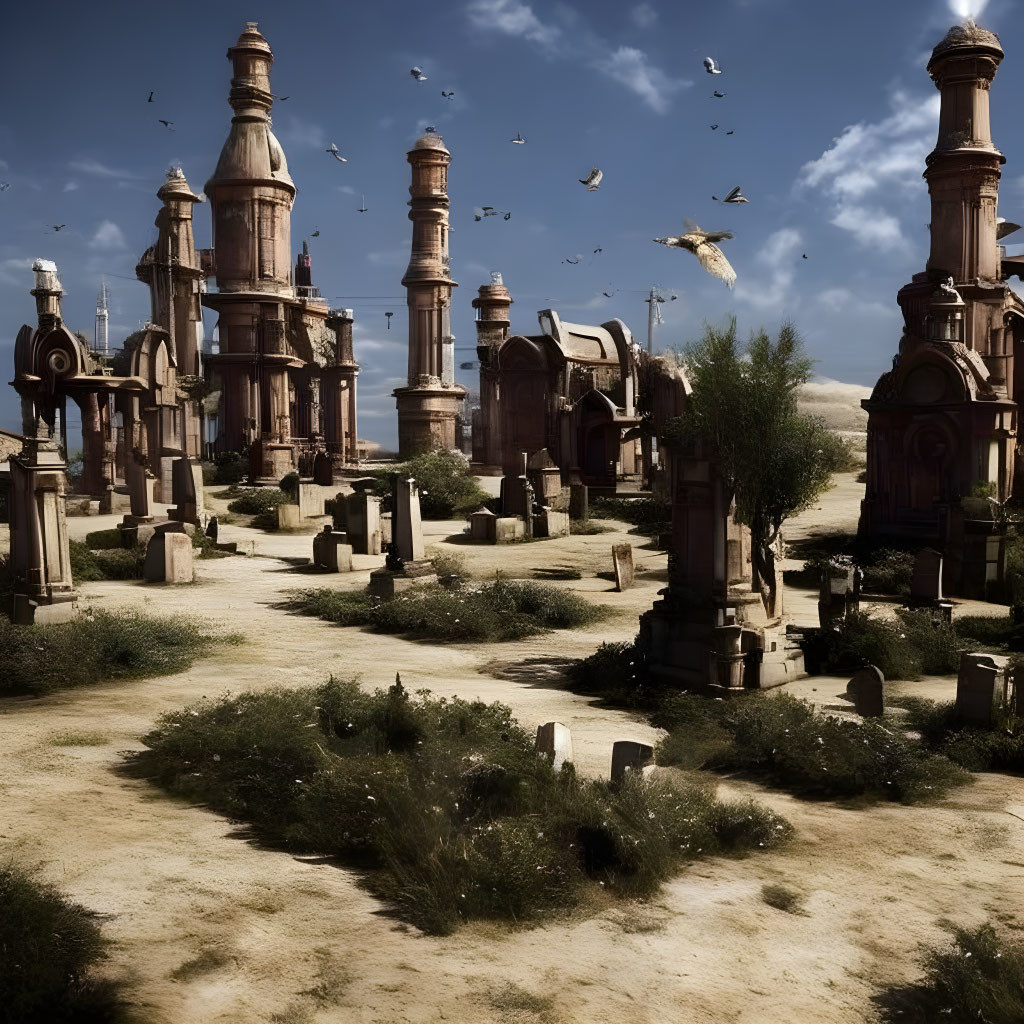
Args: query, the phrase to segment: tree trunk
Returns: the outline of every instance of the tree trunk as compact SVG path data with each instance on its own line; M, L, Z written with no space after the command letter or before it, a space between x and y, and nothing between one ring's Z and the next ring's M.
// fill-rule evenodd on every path
M774 546L778 536L778 531L770 532L763 524L755 522L751 528L751 551L752 585L760 593L768 618L774 618L776 614L777 592L776 563Z

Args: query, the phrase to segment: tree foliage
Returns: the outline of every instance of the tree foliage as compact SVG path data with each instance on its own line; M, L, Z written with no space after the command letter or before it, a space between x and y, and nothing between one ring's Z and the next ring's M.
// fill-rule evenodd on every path
M684 350L686 370L692 389L685 413L669 424L666 440L686 448L703 444L714 461L728 494L735 502L736 518L752 530L754 583L759 586L771 612L775 602L774 548L785 520L811 505L827 486L832 474L843 465L846 444L819 419L798 413L797 390L810 379L813 360L806 356L801 339L793 323L783 324L774 342L764 329L752 334L745 345L738 340L735 318L730 318L722 328L706 324L703 336Z

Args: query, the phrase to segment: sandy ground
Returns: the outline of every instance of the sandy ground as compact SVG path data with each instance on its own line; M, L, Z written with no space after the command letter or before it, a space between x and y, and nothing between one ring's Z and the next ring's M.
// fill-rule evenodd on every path
M221 815L174 800L119 772L122 751L139 748L139 738L162 712L229 690L311 684L330 674L359 675L367 686L388 685L398 670L408 688L507 702L528 727L553 718L571 726L579 769L594 776L607 772L614 739L653 740L658 732L625 713L602 709L557 688L558 660L588 655L602 640L628 639L665 580L665 556L622 532L498 548L446 541L462 524L428 523L428 541L460 551L481 578L497 570L528 576L531 567L571 564L584 569L583 580L562 584L614 608L615 616L592 629L561 632L512 644L432 646L335 626L274 608L286 590L312 584L359 588L380 559L361 558L352 576L312 576L298 563L310 553L310 536L270 535L226 525L221 534L251 555L197 563L197 585L171 588L113 581L81 587L86 604L189 612L247 639L175 676L71 691L38 700L10 700L0 706L0 859L13 855L107 918L106 931L117 943L109 971L127 979L145 1020L158 1024L352 1022L609 1022L861 1022L871 1017L871 995L882 985L914 978L920 944L941 941L943 918L967 924L1024 913L1024 819L1024 780L987 775L939 806L853 809L801 801L735 779L721 782L721 795L751 795L784 813L797 829L789 848L740 860L698 862L644 905L611 904L551 925L518 931L481 924L448 938L425 937L397 922L358 886L358 874L323 861L260 848ZM860 492L851 475L792 526L791 535L854 525ZM592 573L610 570L610 545L632 539L642 572L635 588L621 595ZM806 896L806 915L789 915L764 905L759 892L764 883L782 883ZM787 689L838 709L845 680L818 677ZM98 732L95 746L55 746L55 735L69 730ZM948 697L951 680L928 680L893 688ZM92 517L70 521L74 537L116 521ZM797 618L811 614L803 593L786 594ZM172 976L197 956L210 968Z

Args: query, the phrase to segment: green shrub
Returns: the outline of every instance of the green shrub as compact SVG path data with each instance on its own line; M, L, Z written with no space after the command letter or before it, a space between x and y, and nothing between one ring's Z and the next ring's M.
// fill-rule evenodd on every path
M576 594L534 582L499 580L488 584L460 587L422 586L385 600L371 598L360 592L341 592L329 587L295 592L285 603L285 607L344 625L364 625L380 632L430 639L438 642L515 640L551 629L574 628L598 621L609 614L609 609L591 603Z
M93 551L104 550L114 550L123 548L121 534L119 528L112 528L103 530L89 532L86 536L84 542L86 547Z
M220 642L234 642L232 637L220 637L204 632L198 623L184 616L151 616L132 611L116 612L97 611L79 617L71 622L44 626L21 626L0 620L0 663L5 667L0 676L0 697L21 694L41 695L60 689L125 678L137 678L175 673L186 669Z
M292 471L281 478L278 485L281 492L285 494L289 502L294 503L298 503L300 477L298 472Z
M249 476L249 461L246 454L235 452L223 452L216 455L214 461L214 478L212 482L220 484L236 484Z
M644 655L636 640L624 642L602 642L593 654L570 665L566 672L567 688L572 692L591 695L614 706L652 709L658 705L664 693L663 689L652 684L647 675Z
M570 519L570 535L597 535L612 532L614 532L614 528L603 523L589 518L585 519Z
M958 616L954 622L954 628L961 637L986 647L1016 650L1024 650L1024 627L1014 621L1010 615L992 616L978 615Z
M670 502L664 499L651 497L643 498L611 497L599 497L589 501L589 514L592 519L612 519L629 523L639 528L641 532L653 534L667 529L672 519Z
M481 487L471 472L469 461L460 451L439 449L417 455L406 462L384 469L375 469L370 474L378 481L374 492L386 498L385 506L390 508L393 473L414 478L419 488L422 516L427 519L466 518L491 498Z
M228 504L228 511L237 513L256 516L261 514L275 516L278 505L289 502L288 495L281 490L270 487L257 487L255 488L232 488L233 492L238 495Z
M113 983L96 977L93 969L107 957L107 944L96 922L96 915L70 900L53 887L39 882L18 868L0 865L0 995L0 1020L11 1023L41 1021L71 1024L99 1024L123 1020L123 1004Z
M882 1019L889 1024L931 1024L940 1020L952 1024L1018 1024L1024 1020L1024 946L1018 941L1011 943L1004 941L990 924L971 929L954 928L952 947L934 948L924 956L924 978L916 984L891 989L874 998L882 1011Z
M721 804L707 787L647 781L637 773L616 788L606 782L580 782L570 765L557 772L535 752L533 738L502 705L407 694L399 682L387 691L364 692L354 683L331 679L322 686L297 690L274 689L201 703L165 716L143 741L148 749L131 757L137 771L169 790L253 825L263 837L296 850L340 857L364 869L366 886L426 932L447 933L468 919L532 920L573 906L594 882L623 897L646 895L689 860L718 853L737 853L775 846L790 836L790 826L774 813L751 804Z
M781 787L807 796L832 797L864 796L913 803L934 798L969 780L965 772L946 758L932 753L879 719L853 720L820 713L808 702L784 694L771 696L754 695L723 702L681 694L664 703L651 721L670 730L670 736L659 745L656 754L658 763L746 771L765 777Z
M837 674L853 672L869 663L877 666L887 679L917 679L923 674L945 674L957 671L960 655L965 646L955 628L923 611L901 609L893 619L876 618L866 612L849 614L841 624L832 630L815 631L806 635L803 646L810 671Z
M434 569L441 585L447 588L454 588L459 587L473 577L466 558L462 553L434 547L427 551L427 557L432 561Z
M145 545L138 544L132 548L102 548L97 551L90 550L86 543L70 540L69 544L70 562L72 577L76 582L89 582L109 580L142 579L145 556Z
M884 548L873 552L864 561L862 567L864 574L862 589L869 593L891 594L905 597L909 596L915 558L910 552L889 548Z

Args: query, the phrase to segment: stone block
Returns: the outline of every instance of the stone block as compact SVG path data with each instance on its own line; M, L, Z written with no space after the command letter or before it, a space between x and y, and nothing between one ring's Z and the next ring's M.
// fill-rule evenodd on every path
M147 545L142 577L148 581L175 583L191 583L193 579L193 549L190 537L183 532L156 532Z
M551 538L568 536L570 531L570 518L568 512L559 512L549 509L534 517L534 536Z
M940 552L926 547L917 553L915 560L911 584L911 600L918 603L931 603L943 599L942 586L943 556Z
M957 718L965 724L986 728L991 726L996 690L996 683L999 670L991 657L966 653L961 656L958 674L955 709Z
M571 484L569 490L569 514L572 519L581 520L587 519L589 515L588 487L584 484Z
M549 722L537 727L535 749L548 758L557 772L564 763L572 763L574 758L571 733L568 727L556 722Z
M486 508L482 508L476 512L470 515L470 536L472 540L476 541L493 543L494 531L493 521L497 518L495 514Z
M525 524L522 518L516 517L497 517L494 521L494 538L493 543L498 544L511 543L523 539L525 535Z
M346 513L346 531L355 554L380 555L383 549L383 540L381 524L380 498L366 493L358 488L355 493L345 497ZM353 481L353 485L360 484L368 487L374 485L377 481L370 479Z
M315 483L300 481L298 485L298 505L301 517L321 516L325 514L325 498L330 496L321 486Z
M348 542L347 535L341 531L335 531L328 524L322 531L313 537L313 561L321 567L333 572L352 572L352 547Z
M413 575L393 572L385 568L381 568L371 572L367 592L372 596L384 599L389 599L400 593L415 587L436 583L438 579L435 573L428 573L420 575Z
M282 503L277 506L277 521L279 530L297 530L301 529L305 526L299 505L287 503Z
M632 545L628 543L617 544L612 546L612 557L617 591L624 591L633 585L635 576Z
M620 782L628 771L636 771L653 760L654 754L653 746L633 741L616 741L613 746L611 768L611 782Z
M424 548L419 491L414 480L394 473L394 509L392 517L393 540L399 557L406 561L415 561L424 559Z
M846 693L853 700L855 709L861 717L881 717L884 712L884 676L876 666L870 665L855 673L847 684Z
M131 508L131 499L127 491L120 491L113 487L108 487L99 501L99 514L103 515L114 514L130 514Z

